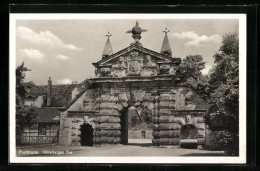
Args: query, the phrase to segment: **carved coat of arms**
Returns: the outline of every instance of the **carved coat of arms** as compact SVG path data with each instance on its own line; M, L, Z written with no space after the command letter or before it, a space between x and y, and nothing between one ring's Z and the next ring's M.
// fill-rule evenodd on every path
M137 61L131 61L129 64L129 71L134 72L132 73L136 73L140 72L141 68L141 64Z
M135 51L134 51L130 53L128 59L128 75L140 75L142 67L142 58L140 56L139 52Z

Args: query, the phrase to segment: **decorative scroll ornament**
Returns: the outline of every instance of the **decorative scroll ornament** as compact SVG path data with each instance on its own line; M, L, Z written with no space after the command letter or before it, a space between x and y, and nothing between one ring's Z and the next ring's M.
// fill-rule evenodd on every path
M118 69L123 69L127 68L126 62L125 58L121 56L121 58L120 56L116 64L111 67Z
M139 52L135 51L132 51L130 54L131 59L133 60L137 60L139 56Z
M160 68L160 74L169 74L170 69L170 65L161 65Z
M188 113L186 116L186 124L192 124L191 117L190 113L189 115Z
M144 66L145 68L156 67L156 63L153 62L150 55L146 55L144 59Z
M130 88L129 93L127 93L128 103L129 106L134 106L136 102L136 100L134 94Z
M109 77L111 73L111 69L109 68L102 68L101 71L102 77Z

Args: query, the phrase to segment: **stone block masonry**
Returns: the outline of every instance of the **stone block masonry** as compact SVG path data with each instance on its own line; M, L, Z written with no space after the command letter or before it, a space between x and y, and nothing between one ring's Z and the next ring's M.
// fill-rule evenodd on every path
M59 144L64 145L81 145L80 135L81 136L80 128L82 124L87 123L91 124L94 130L93 135L93 140L94 146L98 146L108 144L120 144L123 132L122 131L123 127L127 126L122 121L122 116L126 114L127 109L132 106L139 110L140 115L145 108L150 111L153 117L153 143L155 146L168 145L179 145L182 135L182 128L186 125L194 125L197 130L197 141L199 146L205 144L205 125L203 117L206 111L204 110L185 110L185 95L188 91L196 95L196 94L192 89L185 87L178 87L174 82L150 81L152 82L129 83L125 83L122 87L122 83L100 83L96 84L95 88L88 91L80 97L77 103L65 111L61 113L61 127ZM73 116L69 114L73 109L74 113ZM197 96L196 97L197 102L201 102ZM205 105L201 103L197 104L195 105Z

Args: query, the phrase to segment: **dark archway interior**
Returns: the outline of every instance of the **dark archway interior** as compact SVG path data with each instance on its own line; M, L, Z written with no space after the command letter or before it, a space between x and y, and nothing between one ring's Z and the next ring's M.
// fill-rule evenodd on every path
M83 124L81 127L81 145L84 146L93 146L93 132L94 130L91 125L87 124Z
M121 144L125 144L124 145L128 144L128 109L126 109L122 111L120 119L121 129L121 138L120 136L121 140Z
M197 139L197 130L195 126L191 125L184 125L181 129L181 139Z
M195 126L191 125L184 125L181 129L181 147L184 148L197 148L197 130Z

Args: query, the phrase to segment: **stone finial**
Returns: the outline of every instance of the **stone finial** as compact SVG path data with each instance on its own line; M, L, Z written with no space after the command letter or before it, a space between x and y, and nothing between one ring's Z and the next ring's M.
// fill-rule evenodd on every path
M170 29L169 31L166 27L164 31L162 31L166 34L165 35L162 46L161 51L162 54L169 56L171 56L172 53L171 48L167 35L168 32L170 32Z
M107 42L106 43L102 54L102 58L112 55L113 53L112 47L110 42L110 38L112 35L112 33L111 35L109 31L107 35L105 35L109 38L107 38Z
M146 32L148 30L144 29L141 29L139 26L138 20L137 22L136 20L136 25L131 29L133 30L129 30L125 32L128 33L132 33L132 36L134 40L134 41L135 42L130 45L135 44L136 44L140 46L142 46L142 45L139 41L141 38L141 34L142 32Z

